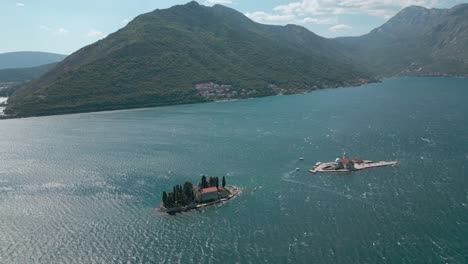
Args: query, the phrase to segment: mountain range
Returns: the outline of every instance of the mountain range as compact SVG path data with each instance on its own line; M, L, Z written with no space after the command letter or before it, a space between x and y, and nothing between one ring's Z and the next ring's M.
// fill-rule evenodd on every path
M47 64L33 67L23 68L9 68L0 70L0 82L22 82L37 79L47 72L54 68L57 64L57 62Z
M58 62L62 61L67 56L59 54L42 52L24 51L19 52L1 53L0 56L0 97L11 95L21 84L39 78L44 74L54 68Z
M215 100L253 97L287 93L307 92L316 89L331 87L358 85L386 76L405 75L464 75L468 73L467 59L468 27L467 4L457 6L451 9L427 9L420 7L408 7L380 27L363 36L329 39L321 37L302 27L294 25L280 26L265 25L254 22L239 12L221 5L207 7L190 1L190 3L152 12L138 16L125 27L97 42L83 48L69 56L40 78L30 82L15 91L9 100L5 112L13 116L31 116L94 111L210 101Z
M4 69L21 68L30 68L61 61L66 57L66 55L51 53L44 52L24 51L19 52L0 53L0 70Z
M400 75L439 75L466 76L468 72L468 4L462 4L449 9L428 9L414 5L404 9L383 25L373 30L368 34L357 37L344 37L335 39L339 44L339 48L344 51L351 57L362 65L366 65L366 69L370 71L375 75L391 76Z
M26 68L18 68L0 69L0 97L8 97L14 93L21 85L31 80L37 79L56 66L57 63L51 63L43 65L34 67Z

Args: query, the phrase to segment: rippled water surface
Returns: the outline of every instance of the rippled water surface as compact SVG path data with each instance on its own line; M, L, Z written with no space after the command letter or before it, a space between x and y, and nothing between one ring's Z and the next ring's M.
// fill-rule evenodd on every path
M468 83L467 79L403 78L361 87L323 90L304 95L282 96L248 100L146 109L0 121L0 263L236 263L468 263ZM244 188L241 196L221 206L170 216L159 213L154 209L161 201L161 192L187 180L198 181L200 174L215 176L227 175L227 182ZM306 170L317 162L334 160L344 149L352 156L375 160L399 160L402 165L337 175L312 175Z

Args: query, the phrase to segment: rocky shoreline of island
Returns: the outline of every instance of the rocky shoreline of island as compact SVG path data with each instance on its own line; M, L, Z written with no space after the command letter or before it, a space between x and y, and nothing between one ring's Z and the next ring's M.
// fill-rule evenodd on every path
M172 192L163 192L162 197L162 202L159 207L159 211L170 214L174 214L187 211L206 207L225 202L237 196L241 193L241 189L239 187L232 185L226 185L226 180L224 176L222 178L222 182L220 186L218 177L211 177L207 180L206 176L202 176L200 183L196 187L190 182L186 182L182 185L175 185Z

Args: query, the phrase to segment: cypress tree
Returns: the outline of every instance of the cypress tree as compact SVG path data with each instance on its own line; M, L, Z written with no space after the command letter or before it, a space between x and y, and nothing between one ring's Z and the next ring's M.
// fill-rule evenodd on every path
M219 189L219 178L217 177L215 177L215 184L217 189Z
M222 187L224 188L226 184L225 176L223 176L222 181Z
M184 200L184 195L182 190L182 186L180 185L178 185L179 196L179 200L181 204L184 204L185 198Z
M173 193L169 193L169 194L166 201L167 205L167 206L165 207L170 208L174 206L174 198Z
M166 202L167 204L167 193L165 191L163 192L162 201L164 206L167 207Z
M174 198L173 196L174 200L174 203L177 203L179 197L177 197L177 185L175 185L173 189L174 191L173 190Z
M209 187L214 187L215 185L215 179L212 177L210 177L209 180Z
M207 188L208 186L207 179L206 181L206 177L207 176L203 175L201 181L202 188Z
M180 185L177 185L177 189L178 195L177 193L178 197L178 203L181 204L182 204L183 197L182 196Z
M183 188L184 200L187 205L193 201L193 184L189 182L185 182Z

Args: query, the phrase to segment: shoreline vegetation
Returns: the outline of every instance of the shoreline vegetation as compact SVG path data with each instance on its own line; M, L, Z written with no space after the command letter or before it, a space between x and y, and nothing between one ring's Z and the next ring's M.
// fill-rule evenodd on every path
M241 100L283 95L307 94L312 92L326 89L349 88L358 87L374 83L381 83L383 79L392 78L403 78L407 77L422 78L468 78L468 74L463 75L435 73L433 74L409 75L397 75L389 77L382 77L371 79L366 79L354 80L351 82L340 85L306 88L290 89L288 93L283 89L277 89L278 93L270 94L272 95L257 96L238 98L227 97L225 98L208 98L208 96L203 100L175 103L160 104L156 103L155 104L137 105L134 106L128 105L105 107L97 110L95 109L84 110L76 109L72 111L58 111L54 113L39 113L36 115L20 116L22 115L10 115L4 112L4 115L0 115L0 120L28 118L61 115L79 114L88 113L94 113L116 111L129 110L151 108L180 105L197 104L203 103L236 101ZM6 102L0 106L6 107ZM219 86L223 88L223 85Z
M61 111L59 110L49 113L37 113L34 115L18 115L5 113L0 119L14 119L46 116L63 115L87 113L125 110L160 107L166 106L181 105L217 102L236 101L246 99L260 98L272 96L284 95L305 94L320 90L327 89L346 88L359 87L368 84L382 82L382 79L378 79L364 79L354 80L340 84L309 87L310 88L293 88L289 89L279 88L274 85L269 85L273 92L269 94L257 96L256 95L244 97L237 97L230 95L223 97L221 95L224 91L218 89L219 86L222 89L226 87L230 87L230 85L220 85L212 83L204 84L202 85L211 85L212 89L205 90L205 95L200 91L200 99L187 102L176 102L163 104L159 103L140 105L103 106L99 109L85 109L87 108L79 109L69 109ZM195 89L199 90L201 89L197 88Z
M207 180L206 176L202 176L200 183L196 187L190 182L186 182L182 185L174 185L172 192L168 193L164 191L162 195L162 203L160 204L159 211L170 214L174 214L213 205L224 202L240 194L240 190L238 187L231 185L226 185L226 181L224 175L222 178L222 182L220 187L218 177L211 177Z

